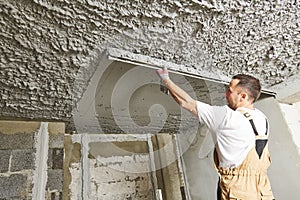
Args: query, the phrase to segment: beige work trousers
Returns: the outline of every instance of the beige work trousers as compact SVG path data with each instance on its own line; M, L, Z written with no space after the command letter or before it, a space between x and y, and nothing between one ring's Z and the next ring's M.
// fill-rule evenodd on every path
M262 154L260 158L256 152L255 147L252 148L243 162L239 167L231 169L224 169L220 167L216 167L220 176L219 186L221 191L221 200L229 200L233 199L238 200L273 200L274 198L269 180L267 176L267 170L271 162L267 144L264 149ZM219 166L218 163L218 156L215 150L215 166Z

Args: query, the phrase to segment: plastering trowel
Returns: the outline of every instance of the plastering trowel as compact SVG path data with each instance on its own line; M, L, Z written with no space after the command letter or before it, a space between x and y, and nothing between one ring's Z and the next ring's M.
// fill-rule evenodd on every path
M210 72L209 70L200 70L197 68L189 67L184 65L180 65L162 60L143 55L137 54L123 50L114 48L108 48L105 52L108 59L141 66L154 69L160 69L165 66L173 66L168 68L169 73L172 73L194 78L199 79L215 82L221 84L228 85L232 77L227 77L226 75L222 75L214 72ZM273 96L277 94L271 90L262 89L262 93ZM166 94L169 94L169 91L163 83L161 83L160 90Z

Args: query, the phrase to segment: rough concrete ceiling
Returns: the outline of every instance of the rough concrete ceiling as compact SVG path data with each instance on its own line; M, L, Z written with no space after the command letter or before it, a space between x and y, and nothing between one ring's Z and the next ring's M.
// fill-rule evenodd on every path
M282 83L290 77L297 75L300 68L300 53L299 49L300 39L300 1L250 1L244 0L234 1L230 0L222 1L181 1L161 0L137 1L127 0L117 1L113 0L87 1L76 0L72 1L64 0L31 0L9 1L0 0L0 22L1 26L0 53L0 76L1 94L0 105L2 118L16 117L25 118L43 118L68 121L71 117L73 86L78 71L84 72L80 83L84 86L97 68L97 62L103 50L112 47L178 64L183 64L189 69L195 70L199 73L205 71L229 77L237 73L246 73L254 75L261 79L264 87L266 88Z

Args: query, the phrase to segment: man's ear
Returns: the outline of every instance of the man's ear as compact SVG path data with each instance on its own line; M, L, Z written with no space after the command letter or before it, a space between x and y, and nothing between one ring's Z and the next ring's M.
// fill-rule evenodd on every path
M247 93L242 92L241 94L241 98L245 100L246 100L247 96Z

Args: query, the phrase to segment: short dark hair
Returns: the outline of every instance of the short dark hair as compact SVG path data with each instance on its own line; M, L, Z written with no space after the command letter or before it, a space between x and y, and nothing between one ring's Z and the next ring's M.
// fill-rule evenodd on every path
M250 97L251 99L252 97L254 103L259 97L261 93L261 86L260 81L256 78L252 76L244 74L238 74L234 76L233 75L232 79L238 79L239 81L240 82L236 85L238 86L246 90L246 91Z

